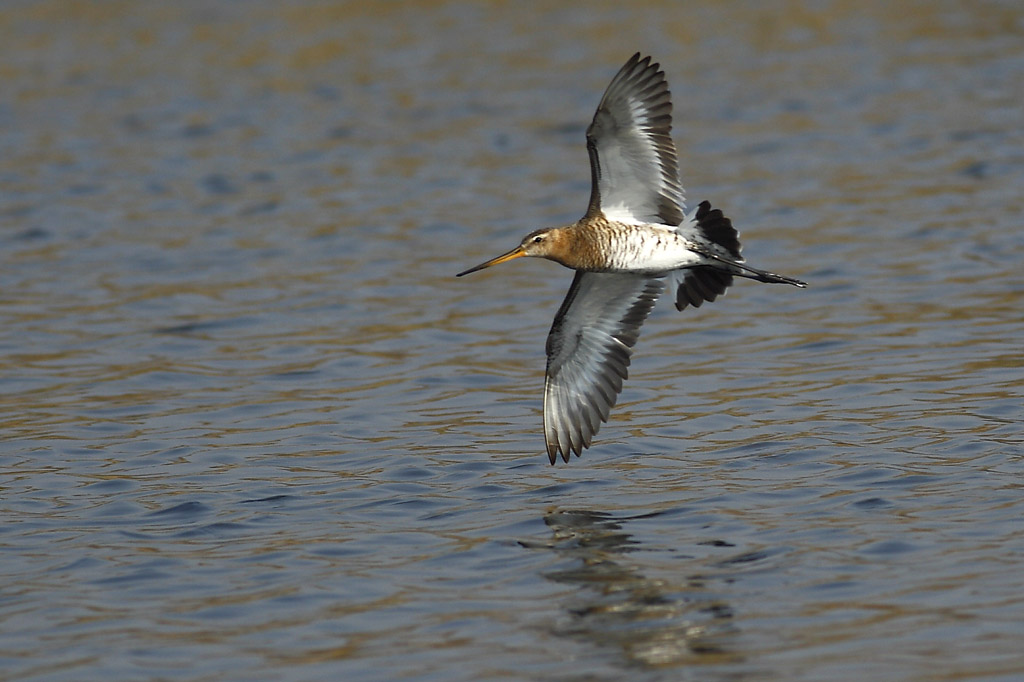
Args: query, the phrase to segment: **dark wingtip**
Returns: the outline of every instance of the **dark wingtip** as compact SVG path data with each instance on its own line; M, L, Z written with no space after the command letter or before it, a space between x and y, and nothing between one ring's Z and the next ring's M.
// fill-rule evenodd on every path
M581 457L583 450L589 447L589 443L582 444L578 450L570 443L564 447L560 444L556 443L547 447L549 462L552 466L556 464L560 456L564 463L569 463L573 454L575 454L577 458Z

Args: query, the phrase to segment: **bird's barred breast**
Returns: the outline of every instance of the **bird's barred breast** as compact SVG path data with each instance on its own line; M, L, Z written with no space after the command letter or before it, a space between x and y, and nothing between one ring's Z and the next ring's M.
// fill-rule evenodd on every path
M609 264L610 271L660 273L696 265L705 261L704 257L690 249L690 242L673 230L653 225L637 225L628 230L617 231L612 235Z

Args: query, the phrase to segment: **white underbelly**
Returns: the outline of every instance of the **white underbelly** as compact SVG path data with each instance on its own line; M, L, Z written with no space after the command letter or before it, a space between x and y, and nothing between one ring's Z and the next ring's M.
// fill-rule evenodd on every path
M621 247L614 250L620 255L615 260L615 269L637 272L659 273L698 265L707 261L704 257L688 248L688 242L676 232L663 229L654 229L646 228L627 234Z

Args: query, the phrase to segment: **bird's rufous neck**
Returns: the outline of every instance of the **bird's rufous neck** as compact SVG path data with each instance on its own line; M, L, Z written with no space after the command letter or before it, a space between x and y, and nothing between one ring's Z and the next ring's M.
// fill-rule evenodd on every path
M569 268L584 270L602 270L606 265L605 251L607 247L601 227L586 219L572 225L555 229L556 235L553 252L550 258Z

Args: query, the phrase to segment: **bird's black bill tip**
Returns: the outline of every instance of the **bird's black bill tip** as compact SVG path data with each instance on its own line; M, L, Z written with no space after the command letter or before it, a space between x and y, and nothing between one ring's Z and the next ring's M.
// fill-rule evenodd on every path
M456 274L455 277L462 277L469 274L476 272L482 269L484 269L484 265L480 265L468 269Z

